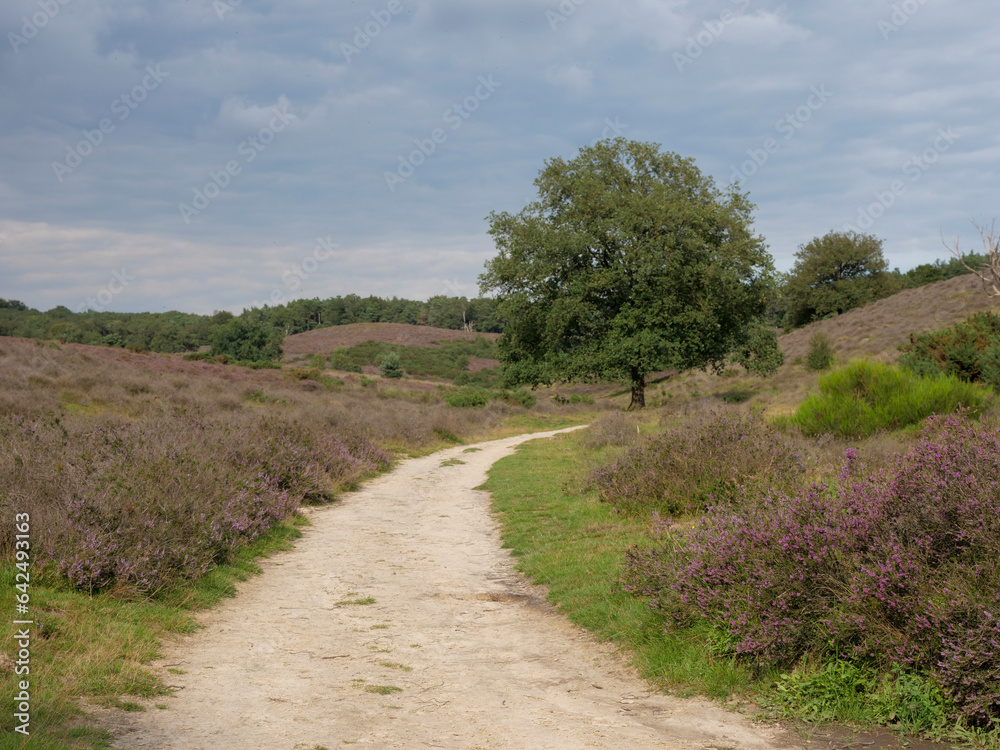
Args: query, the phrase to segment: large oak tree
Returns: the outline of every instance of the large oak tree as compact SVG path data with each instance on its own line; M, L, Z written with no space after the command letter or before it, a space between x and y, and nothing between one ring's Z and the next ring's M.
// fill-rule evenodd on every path
M746 346L752 326L764 311L773 268L762 238L752 232L752 203L734 187L720 192L689 158L661 151L659 145L617 138L583 148L573 160L549 159L535 181L539 197L517 214L492 212L490 231L498 251L479 280L484 292L494 292L505 327L499 346L507 382L533 384L598 378L624 380L633 388L630 408L643 407L646 376L655 371L720 365L729 353Z

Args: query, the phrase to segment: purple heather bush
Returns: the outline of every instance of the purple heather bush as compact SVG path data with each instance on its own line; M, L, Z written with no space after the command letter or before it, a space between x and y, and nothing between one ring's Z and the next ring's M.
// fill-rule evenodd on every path
M790 487L800 480L805 468L793 446L780 434L767 425L759 410L748 411L733 408L713 412L682 427L666 431L630 448L592 474L591 481L602 501L610 503L620 512L648 514L652 510L669 515L681 515L701 511L710 505L737 501L746 496L765 489Z
M956 716L980 726L1000 718L1000 424L978 425L963 414L930 419L916 444L889 469L866 471L850 450L839 477L829 485L815 484L798 492L776 493L742 505L714 506L687 531L674 526L650 551L630 551L625 573L625 588L646 597L677 626L699 618L712 624L731 652L758 665L791 666L806 654L835 654L864 663L897 664L912 672L929 675L954 705Z
M56 422L32 421L17 416L0 419L0 441L33 496L33 504L47 515L32 526L48 530L35 543L39 559L46 559L75 586L88 591L106 590L149 594L177 582L197 578L295 512L302 502L321 500L373 472L388 467L390 455L362 437L319 434L303 426L276 420L213 420L202 418L167 418L135 424L107 419L72 435ZM48 502L39 502L45 489ZM44 481L46 473L56 481Z

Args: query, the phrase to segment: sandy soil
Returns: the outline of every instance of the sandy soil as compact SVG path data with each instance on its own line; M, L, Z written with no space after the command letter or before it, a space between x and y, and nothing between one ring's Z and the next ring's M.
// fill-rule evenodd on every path
M571 624L544 601L544 591L525 582L501 548L487 493L472 489L485 481L488 467L535 434L482 443L476 453L457 448L405 462L333 506L311 511L312 524L294 550L266 560L264 574L240 586L239 596L203 615L204 630L166 645L164 658L154 666L177 691L143 713L101 712L100 719L116 734L116 747L167 750L311 750L355 744L380 748L554 749L597 748L770 748L802 746L776 729L760 727L713 704L654 695L617 654ZM466 463L446 465L448 458Z

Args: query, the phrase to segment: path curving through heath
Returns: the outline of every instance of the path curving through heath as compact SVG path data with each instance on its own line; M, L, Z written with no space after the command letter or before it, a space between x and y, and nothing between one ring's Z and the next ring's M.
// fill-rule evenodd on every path
M378 748L546 749L733 748L762 750L798 746L786 736L758 726L713 704L654 695L618 655L570 623L544 601L544 595L513 570L510 556L500 545L497 525L489 513L489 493L472 489L484 483L489 467L523 441L557 434L552 431L477 444L477 453L458 447L404 462L334 505L310 511L311 525L293 549L263 562L264 574L239 585L239 595L199 617L206 629L166 644L164 658L154 666L177 692L141 713L100 712L116 737L116 747L167 750L331 750L350 744ZM465 464L441 465L454 457Z

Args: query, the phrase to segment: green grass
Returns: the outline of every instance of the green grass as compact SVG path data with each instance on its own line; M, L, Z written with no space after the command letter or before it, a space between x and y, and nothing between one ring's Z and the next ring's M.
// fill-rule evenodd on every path
M336 606L363 606L373 604L377 601L372 597L364 597L366 598L354 599L347 599L336 602Z
M984 410L990 391L952 376L924 377L884 364L860 359L819 379L820 393L807 396L789 422L800 427L806 435L830 434L852 438L863 438L880 431L901 429L916 424L933 413L944 414L953 412L961 405L975 415Z
M638 599L619 592L618 580L622 571L625 552L630 546L647 543L648 522L614 515L609 505L600 503L593 494L577 491L578 478L585 473L585 450L581 433L573 433L522 445L514 455L501 460L491 470L485 488L493 493L493 507L501 521L503 542L518 559L517 568L534 581L549 586L549 598L572 622L595 633L600 639L612 641L631 653L640 672L659 686L681 694L700 694L720 699L745 692L751 678L750 672L726 657L714 655L704 632L697 630L666 634L663 621Z
M129 710L143 709L135 699L148 699L170 693L166 685L142 665L160 657L160 638L171 633L191 633L198 627L192 613L235 594L235 584L261 571L255 560L291 546L305 520L300 518L283 523L240 552L232 564L218 567L194 585L165 592L155 599L123 600L109 594L89 595L73 590L62 581L33 566L30 593L30 617L36 620L31 642L31 737L5 733L0 738L0 750L73 750L108 747L109 734L92 728L72 726L82 718L78 700L83 696L95 704ZM0 701L6 708L12 705L15 693L15 675L5 675L0 682ZM11 562L0 566L0 591L12 592L16 569ZM9 644L14 627L10 616L0 628L0 636ZM5 730L11 720L8 716L4 723Z

